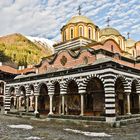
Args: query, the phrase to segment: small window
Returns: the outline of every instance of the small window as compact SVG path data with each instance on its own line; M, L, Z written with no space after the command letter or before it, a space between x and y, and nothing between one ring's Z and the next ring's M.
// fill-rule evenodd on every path
M79 36L84 36L84 34L83 27L81 26L79 26Z
M91 39L92 39L92 28L90 26L88 29L88 38Z
M88 58L85 56L83 59L83 64L88 64Z
M63 57L60 59L61 64L62 64L64 67L67 62L67 58L65 56L61 56Z
M63 34L63 41L66 41L66 31L64 31Z
M70 28L70 39L73 39L74 37L74 28L72 28L74 27Z
M114 47L115 46L111 45L111 51L114 52Z

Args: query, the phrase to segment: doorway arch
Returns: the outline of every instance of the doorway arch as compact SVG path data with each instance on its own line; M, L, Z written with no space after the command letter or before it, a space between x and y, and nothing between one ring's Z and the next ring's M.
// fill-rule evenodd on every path
M92 77L94 78L90 78L87 83L86 87L85 102L85 115L86 115L93 116L91 115L98 116L104 116L105 112L105 94L103 85L102 81L98 78L96 77Z
M9 91L10 97L10 107L11 109L15 109L17 105L16 106L15 100L16 102L15 98L16 98L15 88L14 87L10 87Z
M39 85L39 90L38 105L38 109L39 113L44 114L48 114L49 112L49 102L48 89L47 85L44 83L43 83Z
M66 109L67 107L66 111L67 111L66 113L70 115L79 115L80 113L80 94L78 92L78 86L76 81L75 80L71 80L67 82L67 87L66 102Z
M136 91L136 89L137 81L133 81L132 84L131 88L130 101L130 110L132 114L138 114L139 112L139 97Z
M22 86L19 88L20 102L20 109L26 111L27 107L26 100L26 90L24 86Z
M58 81L54 82L54 91L53 104L53 113L58 114L62 113L61 112L61 104L60 91L60 85Z
M125 79L122 77L118 77L115 82L115 100L116 114L119 115L125 115L127 111L127 99L126 95L124 91L124 85Z

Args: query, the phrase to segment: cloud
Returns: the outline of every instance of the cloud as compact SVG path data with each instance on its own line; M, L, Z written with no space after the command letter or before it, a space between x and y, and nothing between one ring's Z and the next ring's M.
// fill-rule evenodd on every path
M0 5L0 36L12 33L18 32L27 35L38 36L48 38L55 40L61 40L60 33L60 29L70 18L78 13L77 9L80 4L82 7L82 14L90 18L94 21L95 24L102 28L107 26L106 20L109 16L111 19L110 25L115 28L120 30L120 31L124 36L129 31L134 39L138 39L137 35L140 33L140 27L139 29L140 21L139 17L140 13L140 1L136 0L109 0L67 0L66 1L62 0L1 0Z

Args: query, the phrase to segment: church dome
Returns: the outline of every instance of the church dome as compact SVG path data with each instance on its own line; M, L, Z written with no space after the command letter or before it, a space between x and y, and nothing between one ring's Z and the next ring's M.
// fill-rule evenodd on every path
M128 39L127 39L126 43L126 47L133 47L135 45L136 41L130 38Z
M93 24L92 20L91 20L85 16L79 15L75 16L74 16L66 23L68 24L73 23L77 23L81 22L85 23L89 23Z
M100 36L108 36L113 35L117 36L121 35L118 30L115 29L110 27L106 27L108 28L103 28L105 29L100 30Z

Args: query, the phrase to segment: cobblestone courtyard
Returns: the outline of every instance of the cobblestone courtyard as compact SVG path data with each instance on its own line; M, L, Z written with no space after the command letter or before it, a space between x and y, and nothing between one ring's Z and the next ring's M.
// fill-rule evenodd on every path
M84 123L76 122L78 123L68 121L44 120L40 120L25 118L20 118L8 116L5 116L1 115L0 118L0 140L50 140L140 140L140 124L133 124L121 127L122 128L110 128L105 126L95 125L88 125ZM24 128L11 128L10 125L26 125L26 127ZM96 132L98 134L103 133L107 135L105 136L101 135L97 136L99 137L91 135ZM86 133L86 136L84 132L92 132L90 133Z

